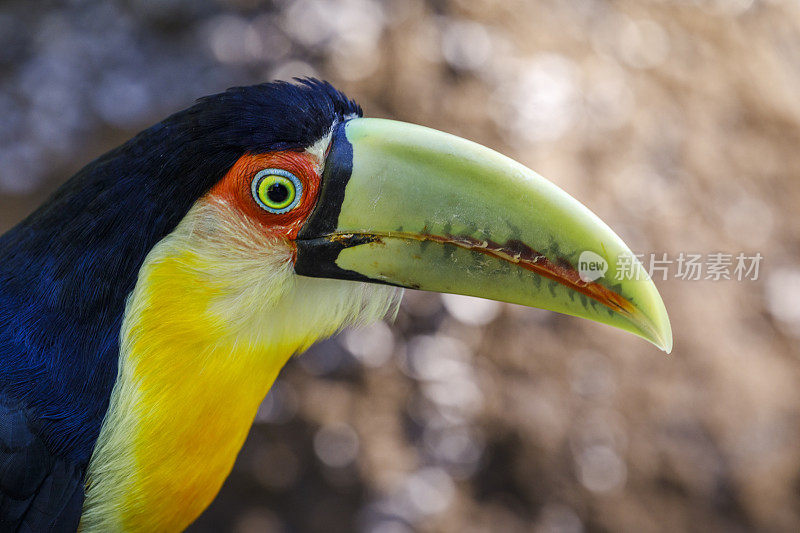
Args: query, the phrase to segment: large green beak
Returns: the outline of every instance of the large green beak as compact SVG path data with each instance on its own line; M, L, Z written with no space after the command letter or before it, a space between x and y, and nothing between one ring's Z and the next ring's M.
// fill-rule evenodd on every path
M638 334L668 352L673 347L669 318L656 287L625 243L591 211L553 184L522 165L494 151L464 139L424 127L389 120L356 118L338 125L333 132L317 206L298 236L295 269L301 275L393 284L416 289L470 295L541 308L594 320Z

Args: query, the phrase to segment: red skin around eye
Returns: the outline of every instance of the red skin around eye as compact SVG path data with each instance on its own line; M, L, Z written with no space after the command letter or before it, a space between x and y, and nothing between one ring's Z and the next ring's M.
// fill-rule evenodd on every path
M245 154L233 165L227 173L209 192L209 196L219 198L236 207L249 219L260 225L271 234L278 235L294 240L314 207L319 193L320 179L316 171L317 162L315 158L306 152L280 151L262 154ZM282 169L292 173L301 181L303 188L302 197L298 205L289 212L278 214L271 213L263 209L252 196L251 189L252 180L259 171L269 168Z

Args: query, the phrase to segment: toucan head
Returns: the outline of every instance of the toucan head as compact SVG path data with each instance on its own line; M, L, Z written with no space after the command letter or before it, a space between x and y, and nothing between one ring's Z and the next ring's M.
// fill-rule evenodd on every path
M181 122L206 133L205 142L236 154L191 209L178 231L215 266L207 277L226 297L226 314L249 322L251 313L267 312L285 306L284 312L301 311L312 322L324 313L337 313L328 330L356 320L359 314L378 315L391 309L401 288L470 295L546 309L597 321L635 333L667 351L673 346L669 321L658 291L624 242L592 212L555 185L514 160L468 140L424 127L390 120L365 118L357 105L323 81L302 80L295 84L277 83L237 89L206 99L184 115ZM303 309L298 309L298 292L303 292ZM620 273L621 258L627 272Z

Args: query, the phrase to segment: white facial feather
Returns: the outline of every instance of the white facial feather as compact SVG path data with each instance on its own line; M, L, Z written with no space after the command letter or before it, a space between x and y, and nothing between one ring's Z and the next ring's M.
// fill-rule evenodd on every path
M269 343L271 339L302 338L311 343L344 327L369 323L388 315L395 316L403 289L388 286L348 281L306 277L295 274L292 263L293 247L289 241L278 238L266 240L262 231L246 220L235 209L218 200L200 202L193 210L190 227L177 229L176 237L180 238L183 230L189 232L182 238L192 243L206 268L198 275L214 280L215 285L223 287L212 305L213 312L229 325L231 334L255 343Z

